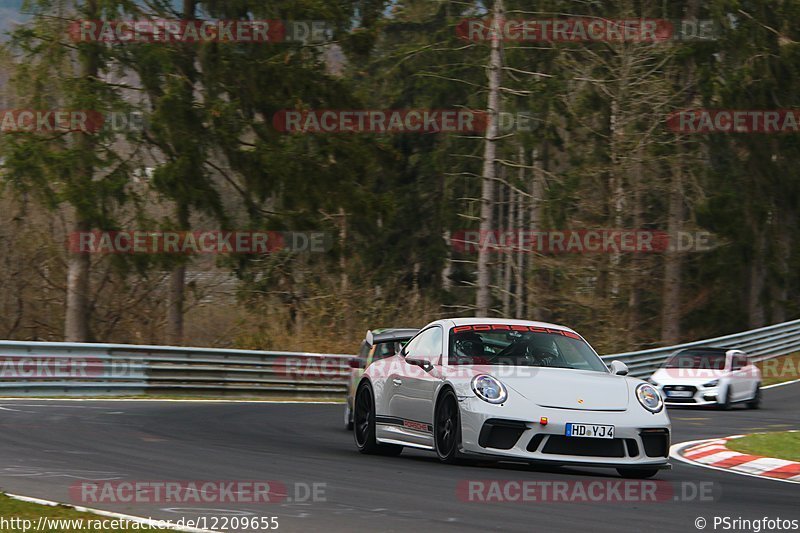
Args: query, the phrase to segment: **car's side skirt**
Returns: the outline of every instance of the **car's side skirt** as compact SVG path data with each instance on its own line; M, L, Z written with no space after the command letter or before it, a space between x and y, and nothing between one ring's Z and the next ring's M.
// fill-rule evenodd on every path
M408 420L396 417L391 417L378 415L375 419L376 423L376 438L379 442L384 443L398 444L417 447L424 449L433 449L433 429L431 425L426 423L412 420Z
M432 434L433 429L431 425L427 423L395 417L377 415L375 418L376 423L379 424L393 426L399 426L409 430L416 431L422 433Z
M402 440L383 438L381 439L377 439L379 443L384 444L392 444L416 448L429 451L434 450L432 443L431 445L419 444L414 442L410 442L406 440Z

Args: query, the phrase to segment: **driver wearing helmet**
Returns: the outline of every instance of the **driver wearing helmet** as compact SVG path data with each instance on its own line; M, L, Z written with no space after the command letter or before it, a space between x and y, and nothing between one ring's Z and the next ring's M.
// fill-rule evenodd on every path
M551 366L557 366L558 352L554 340L543 335L534 335L527 344L526 357L536 366L548 367Z
M461 364L467 363L466 359L473 364L486 364L485 353L485 345L480 335L474 332L463 332L458 335L455 342L456 354L461 361Z

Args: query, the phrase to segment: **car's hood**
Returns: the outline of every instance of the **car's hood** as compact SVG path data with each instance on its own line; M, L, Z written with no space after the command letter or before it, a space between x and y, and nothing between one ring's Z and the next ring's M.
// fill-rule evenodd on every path
M628 409L630 394L626 378L602 372L552 368L518 368L516 372L509 367L487 366L473 367L473 374L483 373L493 375L506 386L530 401L542 407L582 410L622 411Z
M673 384L680 384L693 385L702 384L722 377L728 374L726 370L704 369L670 368L661 368L652 375L651 379L660 385Z

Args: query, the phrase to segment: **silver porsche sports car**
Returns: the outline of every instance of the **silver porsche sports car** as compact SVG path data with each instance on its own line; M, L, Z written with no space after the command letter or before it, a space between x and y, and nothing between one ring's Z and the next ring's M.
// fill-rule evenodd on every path
M357 386L354 408L354 435L357 448L364 453L398 455L405 446L435 451L441 461L453 464L463 457L549 463L549 464L616 468L621 476L641 478L654 476L659 469L668 468L671 425L661 395L652 385L627 375L625 364L614 360L608 368L586 341L574 331L563 326L539 322L481 318L457 318L436 321L424 327L399 353L369 365Z

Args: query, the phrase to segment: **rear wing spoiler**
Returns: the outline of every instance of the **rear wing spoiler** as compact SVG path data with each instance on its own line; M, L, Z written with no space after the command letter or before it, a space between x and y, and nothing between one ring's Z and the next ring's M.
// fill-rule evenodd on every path
M380 335L379 342L401 342L406 341L413 337L416 333L411 333L410 328L404 330L400 329L396 332L385 332L380 330L374 331L369 329L366 333L365 340L369 346L375 345L375 336Z

